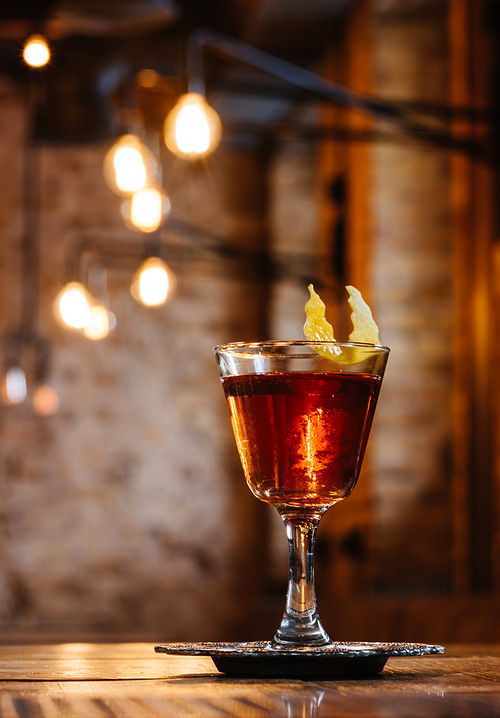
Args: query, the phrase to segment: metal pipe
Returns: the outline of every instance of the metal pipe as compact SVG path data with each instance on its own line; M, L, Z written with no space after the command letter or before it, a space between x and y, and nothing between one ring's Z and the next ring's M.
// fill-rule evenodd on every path
M308 70L281 59L247 44L212 30L201 28L192 32L188 38L186 59L189 91L205 94L205 86L203 74L203 51L208 50L225 59L238 61L265 72L328 101L362 113L378 120L389 121L410 135L444 149L459 151L489 164L497 162L498 154L494 148L482 145L476 141L465 139L459 139L448 133L414 120L408 116L408 111L395 104L379 100L352 90Z

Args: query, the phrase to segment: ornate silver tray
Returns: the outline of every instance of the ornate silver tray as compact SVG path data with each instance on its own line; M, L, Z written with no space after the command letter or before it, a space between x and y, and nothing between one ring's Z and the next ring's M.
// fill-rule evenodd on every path
M168 644L155 646L155 652L176 655L210 656L220 672L234 676L285 677L361 678L373 676L381 672L390 657L417 656L446 653L443 646L411 643L350 643L336 642L323 646L310 646L298 647L279 646L271 642L257 641L244 643L214 642Z

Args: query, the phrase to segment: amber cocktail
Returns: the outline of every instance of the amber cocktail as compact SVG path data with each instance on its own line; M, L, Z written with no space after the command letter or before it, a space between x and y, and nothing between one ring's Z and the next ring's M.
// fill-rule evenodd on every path
M240 458L248 485L257 498L275 506L285 523L289 543L290 563L289 583L284 617L273 642L279 645L326 645L331 641L321 625L316 605L313 564L314 539L319 521L326 510L349 495L356 484L366 447L389 351L386 347L364 344L301 341L291 342L277 342L229 344L217 347L215 351Z

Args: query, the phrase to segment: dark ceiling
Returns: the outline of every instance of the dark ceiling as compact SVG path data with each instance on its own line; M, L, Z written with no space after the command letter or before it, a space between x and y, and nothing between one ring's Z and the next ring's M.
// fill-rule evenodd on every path
M229 34L251 43L269 48L291 45L314 45L326 35L339 16L354 0L71 0L20 0L16 2L0 2L0 36L18 37L26 32L37 29L61 37L77 34L91 34L111 37L137 35L168 28L173 29L207 26Z
M15 3L0 3L0 74L7 75L23 86L36 80L39 86L38 137L46 141L63 142L91 141L120 133L117 113L133 77L142 69L149 68L163 76L178 79L169 87L177 92L185 87L185 40L191 30L201 27L207 27L244 41L303 66L313 66L327 40L334 38L341 24L343 12L356 0L197 0L19 0ZM296 90L260 73L222 61L207 58L207 89L214 99L223 119L233 123L243 117L251 121L267 121L280 119L288 113L298 96ZM53 55L50 66L42 71L29 70L21 60L21 51L25 38L35 32L44 33L49 39ZM167 104L173 98L163 97Z

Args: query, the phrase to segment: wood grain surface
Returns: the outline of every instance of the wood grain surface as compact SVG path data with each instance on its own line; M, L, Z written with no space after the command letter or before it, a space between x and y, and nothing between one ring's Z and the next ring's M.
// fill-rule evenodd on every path
M247 717L274 716L310 718L354 716L389 718L444 716L500 716L500 646L453 646L445 656L390 659L384 672L378 678L367 680L307 681L274 679L258 680L232 679L217 672L209 658L155 655L152 644L80 644L0 646L0 715L4 718L53 718L79 716L102 718L201 716L236 716Z

